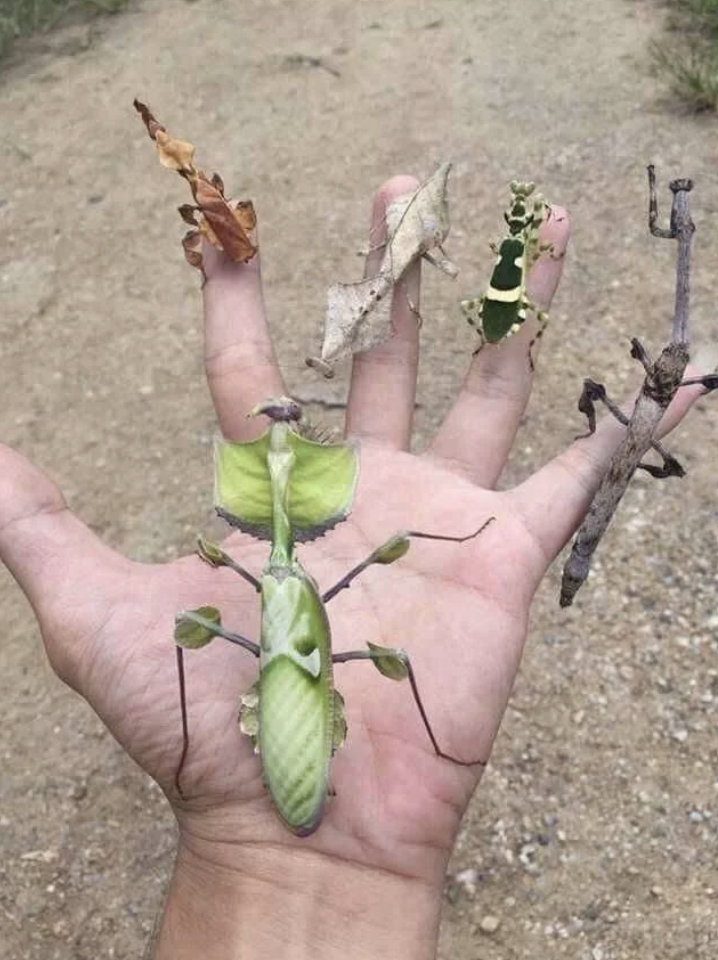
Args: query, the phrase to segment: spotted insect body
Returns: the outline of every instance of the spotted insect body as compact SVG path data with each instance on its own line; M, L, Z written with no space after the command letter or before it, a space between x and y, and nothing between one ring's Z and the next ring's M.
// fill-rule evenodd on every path
M487 289L483 295L461 301L461 308L469 324L475 329L480 339L476 354L488 343L498 344L520 330L526 319L527 311L535 308L526 292L526 280L529 269L550 245L542 245L539 238L539 228L546 218L549 207L540 195L534 193L534 184L513 181L511 185L512 201L504 216L509 234L498 244L491 244L497 258ZM531 348L543 331L548 321L548 315L538 311L539 330L529 346L529 360L532 367Z

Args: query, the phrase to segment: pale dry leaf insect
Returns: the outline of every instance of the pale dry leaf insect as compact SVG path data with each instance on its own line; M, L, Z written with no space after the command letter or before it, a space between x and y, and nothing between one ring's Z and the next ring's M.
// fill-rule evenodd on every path
M397 198L386 210L387 240L385 252L379 273L390 273L396 283L409 266L419 257L426 255L435 248L443 255L441 260L430 259L454 278L459 273L446 257L442 245L450 230L450 224L447 193L451 163L446 162L412 194Z
M451 163L445 163L412 193L399 197L388 206L385 217L387 234L382 260L377 274L355 283L333 285L328 289L323 343L320 358L307 358L307 364L318 370L326 377L333 377L333 365L340 358L381 344L392 336L391 302L394 289L412 263L422 256L454 278L459 273L445 255L442 244L448 235L450 227L447 192ZM433 250L440 251L440 259L432 255Z
M172 137L163 125L159 123L145 104L135 98L134 105L144 123L150 138L155 142L160 163L167 168L175 171L189 183L195 203L182 205L179 209L181 219L194 228L185 234L182 243L186 258L191 265L203 271L201 248L202 237L235 262L246 263L258 252L255 240L256 216L251 201L239 201L234 204L225 197L223 180L216 172L210 179L194 162L195 147L189 142Z

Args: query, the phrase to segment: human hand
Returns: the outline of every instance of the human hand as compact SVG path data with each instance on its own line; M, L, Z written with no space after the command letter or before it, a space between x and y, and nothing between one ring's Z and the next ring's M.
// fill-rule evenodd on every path
M319 831L308 839L295 839L277 820L261 780L261 766L236 724L238 700L256 678L256 661L221 641L187 658L190 748L182 779L184 801L173 788L182 739L172 636L175 613L207 604L221 609L226 626L255 637L259 603L253 591L228 570L212 570L195 557L155 566L133 563L107 549L67 508L58 489L17 453L0 447L0 554L32 601L54 670L87 699L130 754L166 791L180 824L180 851L158 957L236 956L237 937L249 956L292 956L434 956L443 874L463 812L482 770L456 766L435 756L407 686L392 684L367 664L336 666L335 683L346 698L349 738L332 763L335 793ZM481 536L462 545L416 541L407 556L388 568L372 568L328 605L336 651L364 647L367 641L408 650L435 735L444 751L463 758L488 757L521 658L531 598L547 567L581 520L623 429L608 421L512 491L495 492L532 386L527 351L531 324L506 343L486 347L472 363L464 387L430 447L421 457L408 454L416 384L418 327L407 300L418 303L418 267L394 299L395 338L354 361L346 422L347 435L361 439L361 477L353 512L348 521L299 553L304 565L325 590L395 531L411 529L456 536L472 531L491 515L497 519ZM245 418L256 402L285 392L266 330L258 262L238 267L207 250L205 298L207 373L222 433L230 440L247 440L266 426ZM532 273L529 292L540 307L549 307L564 261L543 257ZM235 533L223 545L244 566L257 573L266 561L268 546ZM373 238L380 231L386 204L415 185L398 177L382 188L375 204ZM568 220L556 207L543 233L561 254L568 239ZM682 389L664 427L675 425L700 390ZM321 904L316 924L307 922Z

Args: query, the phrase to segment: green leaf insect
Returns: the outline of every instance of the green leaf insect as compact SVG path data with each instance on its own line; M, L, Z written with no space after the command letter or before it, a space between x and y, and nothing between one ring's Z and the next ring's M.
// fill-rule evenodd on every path
M406 554L412 537L460 542L476 537L493 518L468 536L454 537L404 531L390 538L324 593L294 555L295 541L316 539L347 516L353 501L359 470L358 450L353 444L316 442L302 435L301 407L289 398L264 401L251 412L268 416L272 425L260 439L244 443L218 442L215 451L215 500L217 511L234 526L272 542L268 562L258 579L215 544L200 538L197 552L211 566L232 568L261 595L261 623L259 644L223 628L219 611L208 606L178 614L175 627L184 745L174 781L181 796L181 775L190 746L183 650L201 648L217 635L245 649L259 659L259 679L241 698L239 718L240 730L250 736L262 763L264 780L280 818L293 833L306 837L321 824L330 790L329 769L332 756L345 739L347 731L342 698L334 686L333 665L354 660L371 660L383 676L399 681L408 679L423 723L437 755L462 765L485 764L485 760L462 761L440 750L421 700L407 652L370 644L363 650L333 654L326 604L372 564L390 564Z
M474 354L475 356L487 343L498 344L520 330L526 319L527 310L537 310L526 294L526 278L530 269L542 253L552 250L552 244L541 244L538 229L550 214L550 207L540 194L534 192L535 183L514 181L510 184L511 202L504 215L509 234L497 244L490 244L497 258L487 289L483 295L463 300L460 305L468 323L475 329L481 341ZM533 371L532 347L543 334L548 322L548 313L537 311L539 329L529 345L529 363Z

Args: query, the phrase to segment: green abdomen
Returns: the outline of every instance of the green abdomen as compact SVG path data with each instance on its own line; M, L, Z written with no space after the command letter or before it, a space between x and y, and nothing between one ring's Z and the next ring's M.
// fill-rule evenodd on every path
M259 745L266 783L280 816L294 832L303 835L311 833L320 823L328 787L328 770L331 753L331 718L328 714L328 699L322 692L322 679L312 677L288 657L278 656L262 671L260 685L260 702Z
M265 780L279 814L293 832L303 836L313 832L321 821L328 788L328 775L333 743L334 700L329 629L326 615L313 582L298 565L276 577L270 573L262 577L263 611L261 641L259 695L259 746Z

